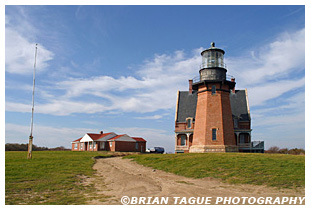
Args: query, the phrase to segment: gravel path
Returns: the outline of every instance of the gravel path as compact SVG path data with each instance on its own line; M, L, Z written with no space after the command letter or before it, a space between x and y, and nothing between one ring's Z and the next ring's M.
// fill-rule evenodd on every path
M96 177L86 179L84 183L94 183L98 191L99 199L94 199L89 202L89 204L121 204L120 200L123 196L136 197L172 197L169 201L170 205L174 201L173 197L212 197L212 203L214 203L217 197L287 197L304 197L304 189L299 191L287 189L277 190L279 189L264 186L248 185L233 185L221 182L219 180L211 178L196 179L180 176L140 165L129 159L122 159L122 157L109 158L97 159L93 168L97 170Z

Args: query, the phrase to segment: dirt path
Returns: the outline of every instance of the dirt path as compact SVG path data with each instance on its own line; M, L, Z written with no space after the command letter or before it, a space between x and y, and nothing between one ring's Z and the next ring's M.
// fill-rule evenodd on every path
M140 165L129 159L123 159L120 157L97 159L93 168L97 170L96 178L88 178L86 182L95 184L101 199L94 199L88 203L91 204L121 204L120 200L123 196L136 197L183 197L212 197L212 203L215 201L216 197L290 197L300 196L304 197L304 189L299 192L295 190L287 190L289 189L280 190L273 188L264 186L242 185L231 185L212 178L194 179L180 176ZM174 199L169 199L170 203Z

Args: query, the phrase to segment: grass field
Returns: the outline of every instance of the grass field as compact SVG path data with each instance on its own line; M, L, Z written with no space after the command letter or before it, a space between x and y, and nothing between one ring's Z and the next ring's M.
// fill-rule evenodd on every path
M226 182L236 184L245 184L264 185L282 188L292 188L292 189L304 187L305 183L305 157L301 156L274 154L261 154L239 153L215 153L193 154L169 154L163 155L159 154L137 155L126 156L125 158L131 158L140 164L184 176L188 177L197 178L209 177L218 178Z
M86 197L85 194L96 196L96 191L93 185L85 186L81 184L81 176L94 176L94 171L92 168L95 160L91 157L100 156L114 156L118 154L99 152L82 152L60 151L38 151L33 153L33 160L27 160L26 157L27 152L6 152L5 163L5 201L6 205L13 204L84 204L93 197ZM230 183L241 183L272 186L283 188L293 188L304 187L305 181L305 161L304 156L261 154L222 153L206 154L169 154L161 155L155 154L133 155L126 156L126 158L131 158L141 164L173 173L184 176L196 178L211 177L218 178Z
M98 152L82 152L60 151L33 151L33 159L29 160L26 159L27 152L5 152L5 204L12 204L84 204L87 198L81 193L96 191L95 190L94 186L85 186L78 184L80 181L79 176L91 176L95 173L92 167L95 160L91 158L98 155L103 156L110 156L110 154Z

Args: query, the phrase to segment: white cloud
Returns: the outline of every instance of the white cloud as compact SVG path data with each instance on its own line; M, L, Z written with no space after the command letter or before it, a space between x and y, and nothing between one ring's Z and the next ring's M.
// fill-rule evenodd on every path
M46 49L44 45L37 41L37 34L40 33L37 28L33 26L31 18L24 7L18 7L14 7L15 11L13 16L6 14L5 37L5 70L10 73L23 75L32 74L33 72L35 53L35 43L39 44L38 45L37 66L38 73L44 71L49 65L49 61L53 59L54 55L50 50Z
M35 103L35 113L48 114L54 115L61 116L69 115L75 113L85 113L89 114L107 111L111 110L113 108L96 103L92 102L78 101L60 100L56 100L54 99L45 104L41 104ZM6 102L6 111L21 112L31 112L31 104L27 104L10 102Z
M240 87L244 87L256 85L260 85L260 83L267 82L276 79L280 79L288 77L292 72L299 73L297 72L303 73L305 66L305 28L294 32L285 32L279 35L276 40L266 45L255 51L250 51L247 56L239 57L230 57L225 60L229 68L230 74L234 75L237 79L238 85Z
M80 79L72 79L59 82L55 84L55 87L48 87L44 93L50 96L47 89L54 89L63 90L67 93L63 95L51 100L51 97L46 98L48 102L41 104L36 103L36 112L57 115L69 115L73 113L91 113L117 110L121 110L125 112L137 112L142 113L151 112L163 109L171 109L175 107L176 101L176 97L171 97L176 95L178 89L183 89L188 80L198 73L198 68L201 57L197 54L190 58L186 58L181 51L176 51L174 55L156 55L154 59L150 61L146 61L136 73L142 77L139 79L131 76L125 77L115 78L107 76L103 76ZM19 111L24 110L26 104L10 103L7 104L7 111ZM85 95L94 96L101 98L102 102L96 102L82 100ZM16 109L13 108L16 104Z
M271 99L277 98L278 97L287 92L304 86L305 80L306 79L302 78L298 80L283 80L275 82L265 83L259 86L254 86L250 88L248 88L248 94L251 107L252 106L262 105L265 102Z
M6 37L5 44L6 44L5 51L5 58L6 72L17 74L21 74L24 75L33 73L34 62L35 56L35 43L28 40L16 31L9 27L6 27L5 32ZM52 60L54 56L52 52L48 50L43 46L39 44L38 46L37 67L38 72L45 70L49 66L48 61Z
M31 107L32 107L31 103L27 104L14 102L7 102L6 100L5 105L5 109L6 111L19 112L31 112Z
M186 56L183 51L177 51L171 55L167 54L155 55L153 59L144 61L142 65L136 70L136 77L131 76L115 78L110 76L102 76L86 78L72 78L68 80L64 80L50 86L45 90L41 90L47 97L45 103L36 103L36 112L56 115L69 115L75 113L92 113L112 111L133 112L144 113L162 110L174 109L176 104L176 94L177 90L188 90L188 79L198 75L199 67L201 60L200 52L202 48L193 50L192 56ZM291 90L303 87L304 83L304 77L295 80L285 77L295 70L303 73L304 67L304 29L291 33L283 33L277 39L261 49L248 53L252 56L244 58L228 58L229 66L228 73L236 75L237 87L243 86L248 88L250 105L253 106L262 105L269 100L276 98ZM25 104L12 103L7 104L7 111L18 111L25 110ZM52 93L49 93L49 89L55 90L66 92L54 99ZM84 100L85 96L95 98L90 100ZM160 116L151 116L155 119Z
M152 115L154 116L150 116L138 117L133 117L136 119L141 119L145 120L148 119L146 120L153 119L151 120L155 119L159 119L163 118L163 115Z

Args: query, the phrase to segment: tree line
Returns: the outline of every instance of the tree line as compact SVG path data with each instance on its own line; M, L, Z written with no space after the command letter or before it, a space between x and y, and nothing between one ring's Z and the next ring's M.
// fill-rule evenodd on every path
M272 153L285 154L300 155L305 155L305 150L303 149L293 148L295 149L281 148L283 149L278 148L280 147L274 146L272 147L271 147L267 150L265 150L265 153Z
M28 144L9 143L5 144L5 151L28 151ZM35 145L33 145L32 150L35 151L44 151L48 150L55 151L60 151L71 150L69 149L64 148L66 147L61 146L53 148L44 147L40 147Z

